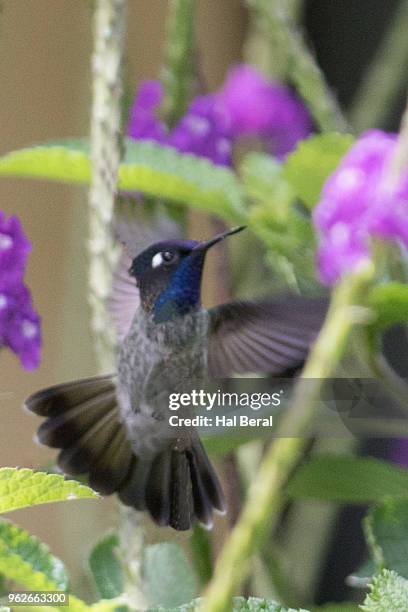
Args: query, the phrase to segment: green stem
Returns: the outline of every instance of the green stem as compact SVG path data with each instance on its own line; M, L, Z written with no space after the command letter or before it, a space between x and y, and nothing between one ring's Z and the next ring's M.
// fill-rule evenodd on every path
M248 497L240 518L222 551L216 566L214 578L208 589L204 612L225 612L229 610L232 595L247 574L249 559L263 534L276 526L284 500L283 489L292 471L300 459L307 444L311 425L318 405L317 401L324 379L330 376L343 354L351 329L358 320L359 310L353 306L362 299L362 291L374 276L374 265L368 262L353 274L342 281L334 291L328 313L320 334L312 348L301 378L295 388L292 403L284 418L274 440L264 458L248 493ZM280 437L287 435L294 437L288 438Z
M194 0L169 0L169 14L167 24L167 41L166 61L162 71L162 77L165 87L164 111L168 123L171 128L184 113L191 96L191 89L195 68L194 41Z
M401 0L395 11L394 15L381 43L377 50L361 84L355 94L349 115L351 123L358 133L370 127L380 126L389 111L391 102L395 99L405 75L408 58L408 4L405 0Z
M195 525L190 540L190 547L193 559L195 569L199 578L201 587L207 585L211 578L212 572L212 547L208 532L202 527L198 525Z
M95 352L100 371L112 369L114 340L113 332L105 307L105 301L111 289L111 273L115 258L115 254L110 228L112 221L117 177L121 151L119 139L120 129L122 84L121 73L125 27L126 0L96 0L94 11L94 46L92 58L92 81L93 99L91 113L91 128L90 132L92 169L92 175L89 198L89 301L91 308L91 325L94 338Z
M322 131L347 131L348 125L336 100L326 82L324 76L298 30L294 26L290 17L284 0L246 0L249 7L253 10L260 25L264 30L273 48L287 49L290 77L307 104L317 124Z
M120 505L120 511L121 517L119 538L120 538L119 552L123 569L124 581L124 596L129 609L136 612L148 608L148 603L143 590L142 565L144 542L143 513L135 511L131 508Z
M395 188L397 186L401 176L408 166L408 100L403 114L400 127L399 135L395 151L389 165L387 177L388 183L391 189Z
M89 254L90 258L89 281L89 299L92 311L91 325L94 336L96 356L100 370L112 370L115 339L105 307L105 301L111 290L111 274L115 259L115 252L111 232L118 171L121 154L120 142L122 81L121 74L126 18L126 0L96 0L94 8L94 49L92 58L93 100L91 115L91 142L92 176L89 198L89 221L90 227ZM125 508L123 512L120 528L120 553L122 557L125 577L125 593L130 609L139 610L145 606L141 585L141 554L143 542L141 523L142 514Z

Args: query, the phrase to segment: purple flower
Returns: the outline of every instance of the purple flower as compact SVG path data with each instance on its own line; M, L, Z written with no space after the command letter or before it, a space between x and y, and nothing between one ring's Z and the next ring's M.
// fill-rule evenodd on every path
M0 348L6 346L15 352L25 369L33 369L39 365L41 344L40 318L33 308L29 291L23 282L24 270L28 253L31 249L30 243L27 239L21 227L20 221L15 217L11 217L6 221L4 214L0 212L0 241L3 235L3 243L7 248L0 249Z
M31 249L31 246L24 233L20 221L16 216L12 216L7 220L4 214L0 210L0 277L6 276L23 275L28 255Z
M320 201L314 212L314 222L319 234L318 267L322 281L328 284L333 284L345 273L352 270L365 259L370 257L370 238L375 237L398 242L408 247L408 174L404 175L396 186L391 186L387 177L388 165L396 145L396 135L383 132L379 130L370 130L361 136L345 156L336 170L327 180L323 188Z
M395 463L408 468L408 438L400 438L393 440L391 449L390 450L389 459Z
M160 81L151 80L149 81L143 81L140 86L130 111L130 116L128 124L128 134L131 138L136 139L152 140L161 143L166 143L166 128L164 123L157 118L155 113L156 109L160 104L163 96L163 89Z
M268 147L279 159L293 149L298 140L306 137L311 132L311 121L309 113L303 104L292 94L288 88L278 83L269 81L251 66L243 64L237 66L229 72L225 83L219 94L220 102L231 121L231 133L234 138L245 136L258 136L267 141Z
M135 139L150 139L173 147L181 152L185 152L210 159L213 163L221 165L231 165L233 144L239 138L254 136L261 138L266 144L271 153L281 158L295 147L297 141L308 135L311 128L311 122L308 112L300 101L296 99L288 89L282 85L268 81L253 68L242 64L231 71L223 88L217 93L195 97L185 114L171 132L167 133L164 123L157 118L156 111L162 99L163 93L161 84L157 81L147 81L142 83L131 110L128 131L129 136Z
M187 152L210 159L213 163L221 165L231 165L232 142L229 118L216 93L197 97L190 105L185 115L175 127L169 137L168 143L181 152Z

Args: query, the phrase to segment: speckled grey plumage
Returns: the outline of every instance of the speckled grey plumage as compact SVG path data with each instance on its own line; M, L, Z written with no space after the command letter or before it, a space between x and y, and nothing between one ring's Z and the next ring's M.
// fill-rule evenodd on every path
M169 408L169 394L177 392L182 392L190 388L193 381L199 385L204 380L207 366L207 351L209 316L207 311L200 309L178 319L158 324L153 321L153 317L139 308L134 317L130 330L118 353L118 373L117 392L121 418L125 425L133 449L136 454L145 458L165 448L168 443L179 450L189 446L189 440L195 431L177 428L177 436L168 424ZM184 408L184 416L189 410Z

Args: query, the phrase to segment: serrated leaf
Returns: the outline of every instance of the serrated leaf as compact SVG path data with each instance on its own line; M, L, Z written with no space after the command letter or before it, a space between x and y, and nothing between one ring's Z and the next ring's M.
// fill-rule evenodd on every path
M366 612L404 612L408 610L408 581L393 571L383 570L379 575L374 578L370 587L371 591L366 597L365 602L359 607Z
M234 173L227 168L216 166L206 159L191 155L178 153L175 149L146 141L133 141L128 138L125 142L125 158L119 169L118 185L120 189L128 191L140 191L149 195L176 201L217 214L228 220L239 222L245 218L245 210L243 196L240 185ZM31 147L9 153L0 158L0 175L37 178L61 181L74 184L89 183L91 175L91 167L87 142L83 140L71 140Z
M391 325L398 323L403 322L408 320L408 285L396 282L392 282L386 284L378 285L373 288L370 293L368 302L374 311L375 315L375 319L371 326L380 331Z
M60 590L65 591L68 587L68 577L62 562L51 554L47 546L21 528L5 520L0 520L0 572L9 579L30 590Z
M292 201L294 196L293 190L290 185L285 179L283 175L283 166L273 157L264 153L254 152L250 152L244 159L241 165L240 172L246 191L251 198L256 201L266 201L272 198L277 201Z
M89 561L93 577L99 596L104 599L112 599L117 597L123 593L123 575L120 561L117 555L116 550L119 545L119 540L117 534L110 534L102 539L93 549L90 556Z
M408 496L408 471L386 462L372 458L362 458L349 456L323 455L314 458L306 464L300 467L288 484L287 491L288 495L293 498L305 498L339 502L357 503L361 504L381 501L388 496Z
M0 157L0 175L53 180L77 184L90 183L91 167L87 142L78 139L33 146L11 152Z
M88 487L72 480L67 480L61 475L36 472L27 468L0 468L0 513L8 512L20 508L52 502L84 498L99 498L98 494Z
M365 519L364 524L368 543L371 545L373 557L377 564L377 571L386 568L395 571L404 578L408 578L408 499L389 499L369 511Z
M336 133L326 133L313 136L305 140L300 141L296 150L288 156L284 168L283 175L301 201L311 209L318 202L320 193L324 183L328 177L335 169L352 144L354 139L352 135Z
M176 607L191 601L197 592L197 580L183 551L180 546L175 543L167 542L149 546L146 548L143 561L143 570L145 589L148 600L152 606L163 606L169 608Z
M151 142L139 142L127 140L125 161L120 165L119 174L119 187L124 190L131 191L141 191L150 195L177 201L214 213L237 222L245 220L245 209L242 190L239 183L233 172L227 168L215 165L207 159L188 154L182 154L170 147L164 147Z
M233 597L231 612L309 612L308 610L300 609L286 608L275 602L263 599L252 597L246 599L243 597ZM157 607L149 609L147 612L200 612L204 610L205 598L197 598L189 603L175 608L171 608Z
M298 609L288 608L269 600L259 598L251 597L247 599L243 597L235 597L233 600L233 612L305 612L309 612L304 609Z

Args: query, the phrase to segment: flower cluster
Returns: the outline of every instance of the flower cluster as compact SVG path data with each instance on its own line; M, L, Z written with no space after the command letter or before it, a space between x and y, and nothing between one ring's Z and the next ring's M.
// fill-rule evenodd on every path
M38 366L40 359L41 336L39 315L33 309L30 293L24 284L23 279L27 259L31 246L24 233L18 218L13 216L7 219L0 210L0 347L7 346L17 354L23 366L27 369L32 369Z
M128 128L128 135L135 139L149 139L173 147L182 152L187 152L210 159L213 163L221 165L231 165L233 144L239 139L247 137L256 137L262 139L268 150L278 158L282 158L295 147L297 141L307 136L311 129L311 120L306 108L285 86L268 81L251 66L241 65L234 68L228 75L223 87L216 93L196 97L173 130L167 131L166 126L155 114L163 96L161 84L157 81L146 81L141 84L131 110Z
M352 270L364 260L370 257L370 241L372 237L397 242L408 247L408 174L404 174L396 185L389 181L389 165L396 146L396 135L383 132L379 130L370 130L361 136L345 156L336 170L328 179L323 187L321 199L314 213L314 221L320 237L318 256L318 264L321 280L328 284L333 284L345 273Z

